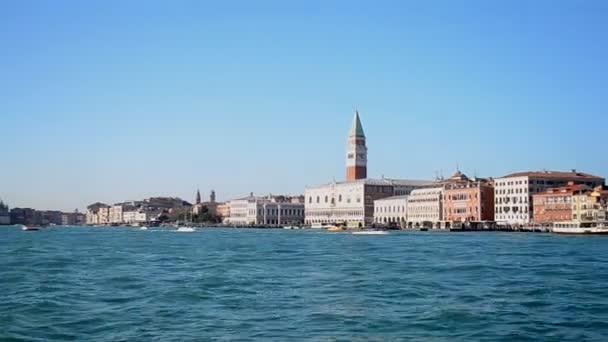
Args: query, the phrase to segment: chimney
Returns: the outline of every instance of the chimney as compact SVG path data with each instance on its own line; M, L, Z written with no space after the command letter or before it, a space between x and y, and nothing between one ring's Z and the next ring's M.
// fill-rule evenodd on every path
M576 173L577 172L576 169L571 169L572 174L573 173Z

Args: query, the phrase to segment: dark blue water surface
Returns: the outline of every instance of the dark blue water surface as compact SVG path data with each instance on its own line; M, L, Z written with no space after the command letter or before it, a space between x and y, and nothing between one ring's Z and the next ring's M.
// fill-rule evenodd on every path
M467 341L608 340L608 236L559 236L547 234L397 232L384 236L368 236L312 231L204 229L194 233L179 233L172 231L143 231L131 228L51 228L36 232L24 232L15 228L0 228L0 340L155 341L234 340L388 341L392 340Z

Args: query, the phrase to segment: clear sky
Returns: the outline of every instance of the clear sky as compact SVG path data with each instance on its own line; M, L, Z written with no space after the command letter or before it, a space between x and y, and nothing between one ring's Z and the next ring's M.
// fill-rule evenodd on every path
M345 144L354 106L359 108L369 147L369 175L432 180L439 169L447 176L459 165L462 171L481 176L497 176L530 169L577 169L608 177L608 43L608 1L150 1L114 1L8 0L0 5L0 183L0 198L15 206L70 210L98 201L109 203L158 195L179 196L192 201L198 187L205 197L213 187L221 200L254 193L302 193L305 186L344 178Z

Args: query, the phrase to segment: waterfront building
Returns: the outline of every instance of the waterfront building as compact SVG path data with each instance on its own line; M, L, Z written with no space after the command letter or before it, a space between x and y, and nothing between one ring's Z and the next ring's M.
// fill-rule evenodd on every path
M222 221L230 217L230 204L228 203L219 203L217 206L216 210L217 212L217 216L219 216Z
M346 181L342 182L333 182L318 186L307 187L305 191L305 223L310 225L327 224L345 224L352 227L361 227L374 223L374 201L387 197L408 195L412 190L428 185L431 181L387 179L389 178L375 179L367 179L367 152L366 139L358 112L355 111L347 142Z
M607 220L608 202L608 189L604 186L597 186L593 190L580 193L573 194L572 199L572 220L582 222Z
M61 223L62 225L71 226L76 226L85 224L86 221L85 214L80 213L76 208L74 212L70 213L64 212L61 216Z
M407 216L407 203L408 195L403 195L401 196L393 196L376 200L374 202L374 224L397 226L402 228L406 228Z
M480 178L469 178L458 170L451 178L445 181L441 182L444 186L443 199L443 220L449 224L455 222L472 224L484 221L494 221L494 189L492 180Z
M288 196L269 196L261 197L252 195L247 197L229 201L230 211L230 216L223 222L234 225L295 225L304 223L304 204L297 201L292 201L292 197Z
M36 225L42 225L42 217L40 213L35 210L31 208L12 208L9 213L10 219L11 224Z
M94 225L107 224L109 215L109 206L103 203L97 202L87 207L86 218L86 224L90 225Z
M218 206L223 203L216 202L216 194L214 190L212 190L209 197L209 201L201 202L200 194L197 190L197 195L196 204L192 206L192 213L195 215L200 215L206 212L207 213L212 216L218 216Z
M355 181L335 182L319 186L306 188L305 193L306 216L305 220L306 224L314 225L319 224L345 224L352 227L363 227L374 222L374 201L384 198L399 195L407 195L413 190L429 184L430 181L385 179L360 179Z
M570 172L554 171L532 171L515 173L496 179L494 183L495 201L495 220L499 223L522 225L528 224L534 221L534 215L533 194L541 193L550 188L562 187L567 186L570 181L576 184L582 184L592 187L603 185L606 179L596 176L572 170Z
M60 211L45 210L43 211L36 211L40 217L40 224L45 225L61 225L62 223L62 217L63 213Z
M574 182L569 182L566 187L550 188L540 193L533 194L533 207L534 213L533 222L537 224L549 224L554 222L571 221L573 218L573 196L582 197L591 192L590 186L582 184L574 184Z
M0 225L7 225L11 224L9 207L4 202L0 200Z
M419 227L432 228L442 228L441 225L443 218L442 198L444 189L441 185L440 187L432 187L413 190L408 197L407 202L407 220L408 228L415 228Z
M349 132L347 143L346 168L346 181L353 181L367 178L367 152L366 139L360 119L358 111L355 111L350 131Z
M141 209L132 209L123 212L123 217L124 223L129 224L137 224L146 223L152 220L151 212L148 211L140 208Z
M115 204L109 208L109 223L114 224L119 224L123 223L123 204Z

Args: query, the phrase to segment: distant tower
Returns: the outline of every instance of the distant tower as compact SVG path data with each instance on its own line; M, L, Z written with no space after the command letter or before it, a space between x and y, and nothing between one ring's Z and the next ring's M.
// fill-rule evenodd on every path
M346 181L353 181L359 179L363 179L367 178L367 153L366 140L359 116L358 111L355 111L348 139L346 166Z
M200 192L198 189L197 191L195 204L200 204L201 202L201 197Z
M212 190L210 196L210 201L211 203L215 203L216 199L216 195L214 190Z

